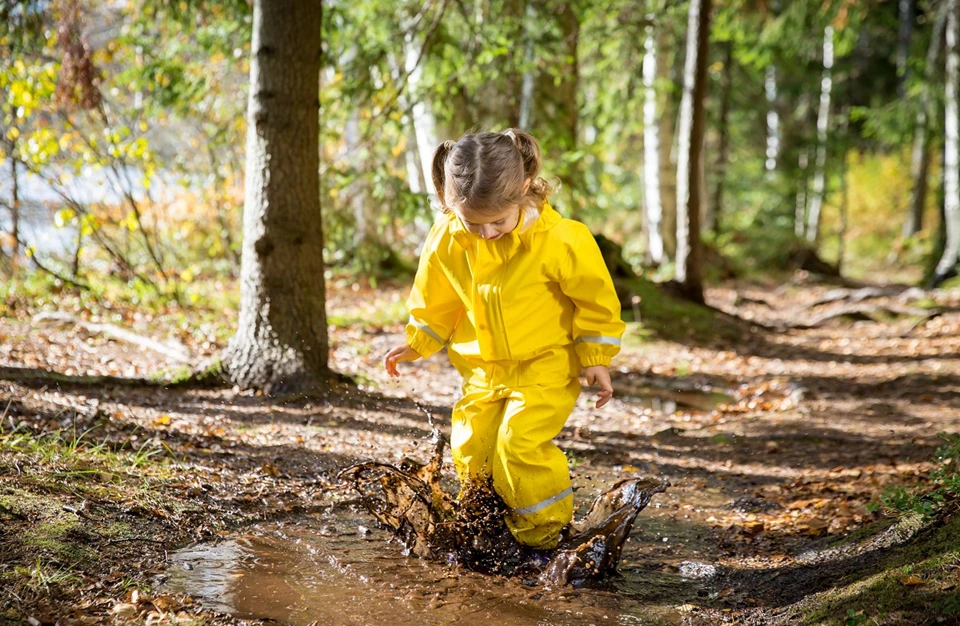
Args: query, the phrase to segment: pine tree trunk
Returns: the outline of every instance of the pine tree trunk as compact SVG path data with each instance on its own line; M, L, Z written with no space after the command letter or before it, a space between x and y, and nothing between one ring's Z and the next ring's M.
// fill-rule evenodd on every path
M222 364L231 381L244 388L255 388L270 392L321 388L329 379L319 173L319 118L318 95L321 46L321 0L255 0L247 118L246 171L239 327L223 355Z
M948 10L946 32L945 120L944 193L944 224L946 232L946 241L944 251L936 268L934 278L935 285L955 273L957 264L960 259L960 135L958 127L958 84L960 80L960 52L958 48L958 39L960 27L960 0L947 0Z
M645 97L643 109L644 136L643 149L644 154L643 175L645 230L647 234L647 253L652 264L660 265L665 261L664 244L662 233L663 211L660 192L660 141L657 117L657 92L655 87L657 70L657 58L655 26L648 26L644 47L645 51L642 64L642 74Z
M834 30L832 26L827 26L824 31L823 50L823 73L821 87L820 105L817 124L818 134L818 142L814 176L809 209L807 214L806 239L810 242L815 244L819 239L819 233L822 207L825 193L827 147L832 88L832 70L834 59Z
M676 278L685 296L694 301L703 303L702 266L702 247L700 239L700 206L704 191L701 185L700 168L705 122L705 100L707 88L707 69L711 0L691 0L688 16L687 46L684 75L683 99L681 103L677 179L677 241Z
M904 236L909 237L919 233L923 226L923 217L926 201L931 153L929 145L929 121L932 116L933 98L933 86L935 82L937 60L940 54L943 27L945 27L947 15L946 11L947 5L943 5L934 23L926 58L925 81L920 96L920 108L916 115L911 165L912 188L910 209L903 231Z
M718 121L718 134L717 151L714 172L715 177L713 195L704 225L704 229L717 234L720 229L720 222L723 211L723 197L729 150L729 132L730 92L732 75L733 55L733 42L726 42L724 48L724 62L721 84L720 104L721 108Z

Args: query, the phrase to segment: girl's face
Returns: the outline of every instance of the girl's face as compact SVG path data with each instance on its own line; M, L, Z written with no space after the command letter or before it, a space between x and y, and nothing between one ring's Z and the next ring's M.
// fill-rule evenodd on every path
M479 214L465 208L456 208L455 211L468 231L486 240L496 240L513 231L519 223L521 212L519 205L514 205L503 210L498 213L489 213Z

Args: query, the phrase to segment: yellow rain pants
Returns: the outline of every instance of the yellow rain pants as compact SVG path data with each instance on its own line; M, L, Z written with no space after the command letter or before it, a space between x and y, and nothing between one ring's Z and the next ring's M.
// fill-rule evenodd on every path
M509 509L505 522L517 541L521 544L540 549L556 548L561 529L572 519L573 501L566 455L551 441L561 430L580 392L579 380L574 379L565 384L512 387L496 385L485 387L465 384L463 397L455 406L452 417L451 448L461 485L486 484L492 477L493 487Z
M546 203L541 208L527 208L514 232L490 242L468 232L454 212L441 217L430 232L421 255L418 272L407 304L411 317L406 329L406 343L424 359L446 347L450 360L464 378L463 398L455 405L452 422L452 450L462 485L489 480L510 509L506 522L519 543L537 548L556 547L560 529L570 521L573 506L566 457L552 441L562 428L579 394L579 375L583 367L608 364L619 351L624 326L612 280L593 236L583 224L563 218Z

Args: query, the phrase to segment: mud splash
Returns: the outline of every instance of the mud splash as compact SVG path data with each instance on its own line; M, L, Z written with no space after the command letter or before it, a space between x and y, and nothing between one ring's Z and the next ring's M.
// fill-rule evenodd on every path
M615 573L625 544L638 514L645 508L655 494L665 491L668 482L654 479L628 479L619 482L596 498L585 515L573 521L561 538L560 545L546 564L525 559L525 551L513 538L503 522L505 507L490 487L482 486L462 494L458 501L441 486L442 459L446 441L433 422L432 415L425 410L433 430L434 456L424 465L408 457L397 466L375 462L362 463L345 469L338 476L359 493L361 503L383 526L391 530L403 543L403 554L460 564L480 572L519 576L531 582L549 586L579 586L602 580Z

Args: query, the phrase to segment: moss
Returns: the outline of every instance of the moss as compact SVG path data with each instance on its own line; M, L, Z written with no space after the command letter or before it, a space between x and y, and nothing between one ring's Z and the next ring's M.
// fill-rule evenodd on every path
M802 603L797 616L799 622L812 625L842 625L862 623L903 624L916 625L934 623L941 617L951 617L960 621L960 592L956 588L960 580L960 516L955 518L933 530L929 529L919 534L910 544L899 549L891 549L882 570L868 577L817 595Z
M639 296L640 325L658 338L682 342L712 343L718 340L731 340L741 338L744 330L737 320L715 309L672 295L665 288L642 277L621 279L619 287L632 296ZM633 321L634 314L633 308L624 306L624 315Z
M960 275L952 278L948 279L942 283L939 287L944 290L960 290Z
M213 359L202 364L197 368L181 367L168 370L162 370L151 375L150 381L171 388L177 387L182 388L206 388L223 386L226 382L222 362L218 359Z
M21 539L23 545L31 547L61 563L75 564L96 558L96 551L83 543L91 539L87 533L83 532L75 516L71 513L63 511L53 519L40 519L22 532Z

